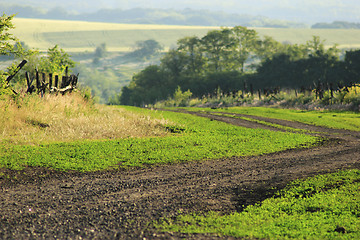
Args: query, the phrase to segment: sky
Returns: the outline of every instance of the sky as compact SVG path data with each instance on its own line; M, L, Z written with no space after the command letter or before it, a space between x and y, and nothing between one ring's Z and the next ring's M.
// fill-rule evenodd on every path
M181 10L187 8L203 10L222 11L229 13L246 14L254 16L259 15L275 19L305 22L307 23L318 22L347 21L356 22L360 22L360 0L64 0L60 1L56 0L0 0L0 3L10 3L15 4L20 3L24 5L28 5L49 8L51 8L57 5L75 12L93 12L101 8L114 8L129 9L137 7L146 8L162 8L169 9L169 8Z

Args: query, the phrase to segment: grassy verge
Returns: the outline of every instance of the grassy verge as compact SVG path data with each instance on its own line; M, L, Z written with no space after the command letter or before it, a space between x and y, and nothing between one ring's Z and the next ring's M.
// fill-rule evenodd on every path
M156 137L128 138L109 140L93 140L56 143L44 143L34 146L26 145L0 144L0 166L13 169L20 169L27 166L41 166L64 170L89 171L121 167L141 167L152 164L174 163L192 160L214 159L224 157L258 155L280 151L293 148L308 147L317 143L321 139L307 135L292 133L282 133L259 129L250 129L233 126L228 124L190 115L170 112L161 112L127 107L122 109L141 115L146 115L150 118L165 119L163 127L168 133L168 137Z
M163 231L167 231L189 233L213 233L228 236L262 239L360 239L360 170L352 170L350 171L342 171L334 174L320 175L302 181L300 180L293 182L275 196L262 202L261 204L247 207L243 212L226 215L221 215L216 213L180 215L174 219L165 219L159 223L157 223L157 227Z
M258 107L232 107L230 108L219 109L201 108L186 108L190 110L203 111L225 112L230 113L236 113L243 114L266 117L278 119L282 119L292 121L296 121L313 125L321 126L338 129L343 129L356 131L360 131L360 113L348 112L322 111L311 111L295 110L274 108Z

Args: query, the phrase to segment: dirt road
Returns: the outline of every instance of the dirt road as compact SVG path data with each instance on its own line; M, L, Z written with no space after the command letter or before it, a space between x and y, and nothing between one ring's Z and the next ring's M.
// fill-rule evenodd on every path
M174 216L180 212L207 211L211 210L225 213L241 210L244 206L258 202L272 195L275 188L282 188L291 180L344 169L360 168L360 133L342 130L334 130L286 121L261 118L261 120L302 129L314 130L331 139L321 146L311 149L291 150L262 156L212 160L154 167L129 171L124 170L88 173L66 172L57 172L52 170L36 168L28 168L22 171L0 170L0 213L0 239L180 239L184 237L191 239L234 239L209 235L187 235L156 232L148 223L163 216ZM234 118L203 113L202 116L241 126L252 127L273 128L261 124ZM3 177L10 173L17 179Z

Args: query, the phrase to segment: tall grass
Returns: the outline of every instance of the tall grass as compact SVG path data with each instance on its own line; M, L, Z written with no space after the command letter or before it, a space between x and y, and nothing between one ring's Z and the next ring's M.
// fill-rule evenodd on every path
M47 95L43 98L36 95L26 95L14 97L7 97L3 96L0 100L0 142L7 142L17 144L37 144L46 142L63 141L71 141L83 139L108 139L132 137L162 136L167 135L163 125L168 124L166 120L151 118L144 114L136 114L121 108L113 108L108 106L96 105L82 96L79 92L66 95Z

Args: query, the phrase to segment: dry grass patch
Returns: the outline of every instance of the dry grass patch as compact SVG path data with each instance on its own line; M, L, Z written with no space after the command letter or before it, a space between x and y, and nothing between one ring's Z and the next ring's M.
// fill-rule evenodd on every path
M37 144L46 142L63 141L71 141L85 139L107 139L135 137L163 136L167 134L163 126L167 124L167 121L163 119L155 119L145 115L128 111L124 109L101 105L95 105L91 102L85 100L80 93L75 93L62 96L48 95L43 98L36 96L23 96L14 98L3 97L0 101L0 141L18 144Z

